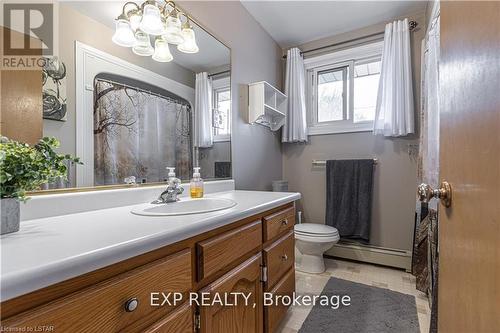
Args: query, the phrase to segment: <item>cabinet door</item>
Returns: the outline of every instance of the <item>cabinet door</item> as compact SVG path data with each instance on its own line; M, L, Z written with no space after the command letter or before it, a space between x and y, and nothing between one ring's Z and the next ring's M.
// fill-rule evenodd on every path
M183 303L185 304L175 310L170 314L162 320L159 321L144 331L144 333L192 333L194 330L192 309L188 302Z
M259 253L241 264L199 292L209 295L211 306L200 306L200 332L205 333L261 333L263 328L262 284L260 280L261 264L261 254ZM224 305L214 303L217 297L223 300L227 297L228 302ZM247 304L240 294L236 295L230 293L243 293L249 296Z
M279 303L277 304L265 307L264 311L265 315L265 333L272 333L277 332L277 329L284 317L285 317L289 307ZM279 296L285 296L293 297L293 293L295 290L295 273L294 269L290 269L284 276L276 285L270 292L274 295Z

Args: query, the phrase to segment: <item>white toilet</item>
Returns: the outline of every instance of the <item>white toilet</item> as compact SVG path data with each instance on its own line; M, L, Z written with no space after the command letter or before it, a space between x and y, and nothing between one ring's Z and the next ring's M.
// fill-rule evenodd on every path
M340 237L337 229L333 227L321 224L309 223L303 223L294 225L295 243L297 248L301 254L298 258L296 268L300 271L308 273L321 273L325 271L325 266L323 257L323 253L332 247L336 243L338 242Z

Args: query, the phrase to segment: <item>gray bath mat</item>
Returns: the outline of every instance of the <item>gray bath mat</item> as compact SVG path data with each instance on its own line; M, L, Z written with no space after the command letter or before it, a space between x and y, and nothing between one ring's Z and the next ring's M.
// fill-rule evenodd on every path
M352 333L384 333L388 332L401 333L420 333L419 327L415 297L390 290L334 278L330 278L321 294L331 296L337 295L341 297L345 295L350 296L350 306L341 306L335 310L328 306L323 306L319 304L315 304L298 333L314 333L329 332Z

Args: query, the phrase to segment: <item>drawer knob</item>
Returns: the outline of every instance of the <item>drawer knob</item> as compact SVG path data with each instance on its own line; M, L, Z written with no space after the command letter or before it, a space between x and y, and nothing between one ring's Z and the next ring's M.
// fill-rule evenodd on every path
M288 219L284 219L282 222L282 225L286 226L287 224L288 226Z
M127 312L131 312L135 310L138 306L138 302L139 303L138 299L134 297L127 300L125 304L125 311Z
M287 261L288 260L288 256L285 254L281 256L282 261Z

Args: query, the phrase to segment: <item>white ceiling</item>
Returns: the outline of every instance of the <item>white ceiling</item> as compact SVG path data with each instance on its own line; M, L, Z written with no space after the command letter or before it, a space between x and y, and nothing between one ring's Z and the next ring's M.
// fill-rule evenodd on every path
M206 71L230 64L230 50L204 30L193 23L193 27L195 31L196 40L200 50L197 54L188 54L178 51L176 47L170 46L171 52L174 58L174 62L194 72ZM115 19L122 11L122 7L126 0L121 1L70 1L64 2L64 5L68 5L77 11L113 29L115 24ZM137 1L136 3L140 4L144 1Z
M382 22L389 21L396 17L424 11L428 1L293 1L259 1L241 0L242 4L282 48L286 48L323 38L365 27Z

